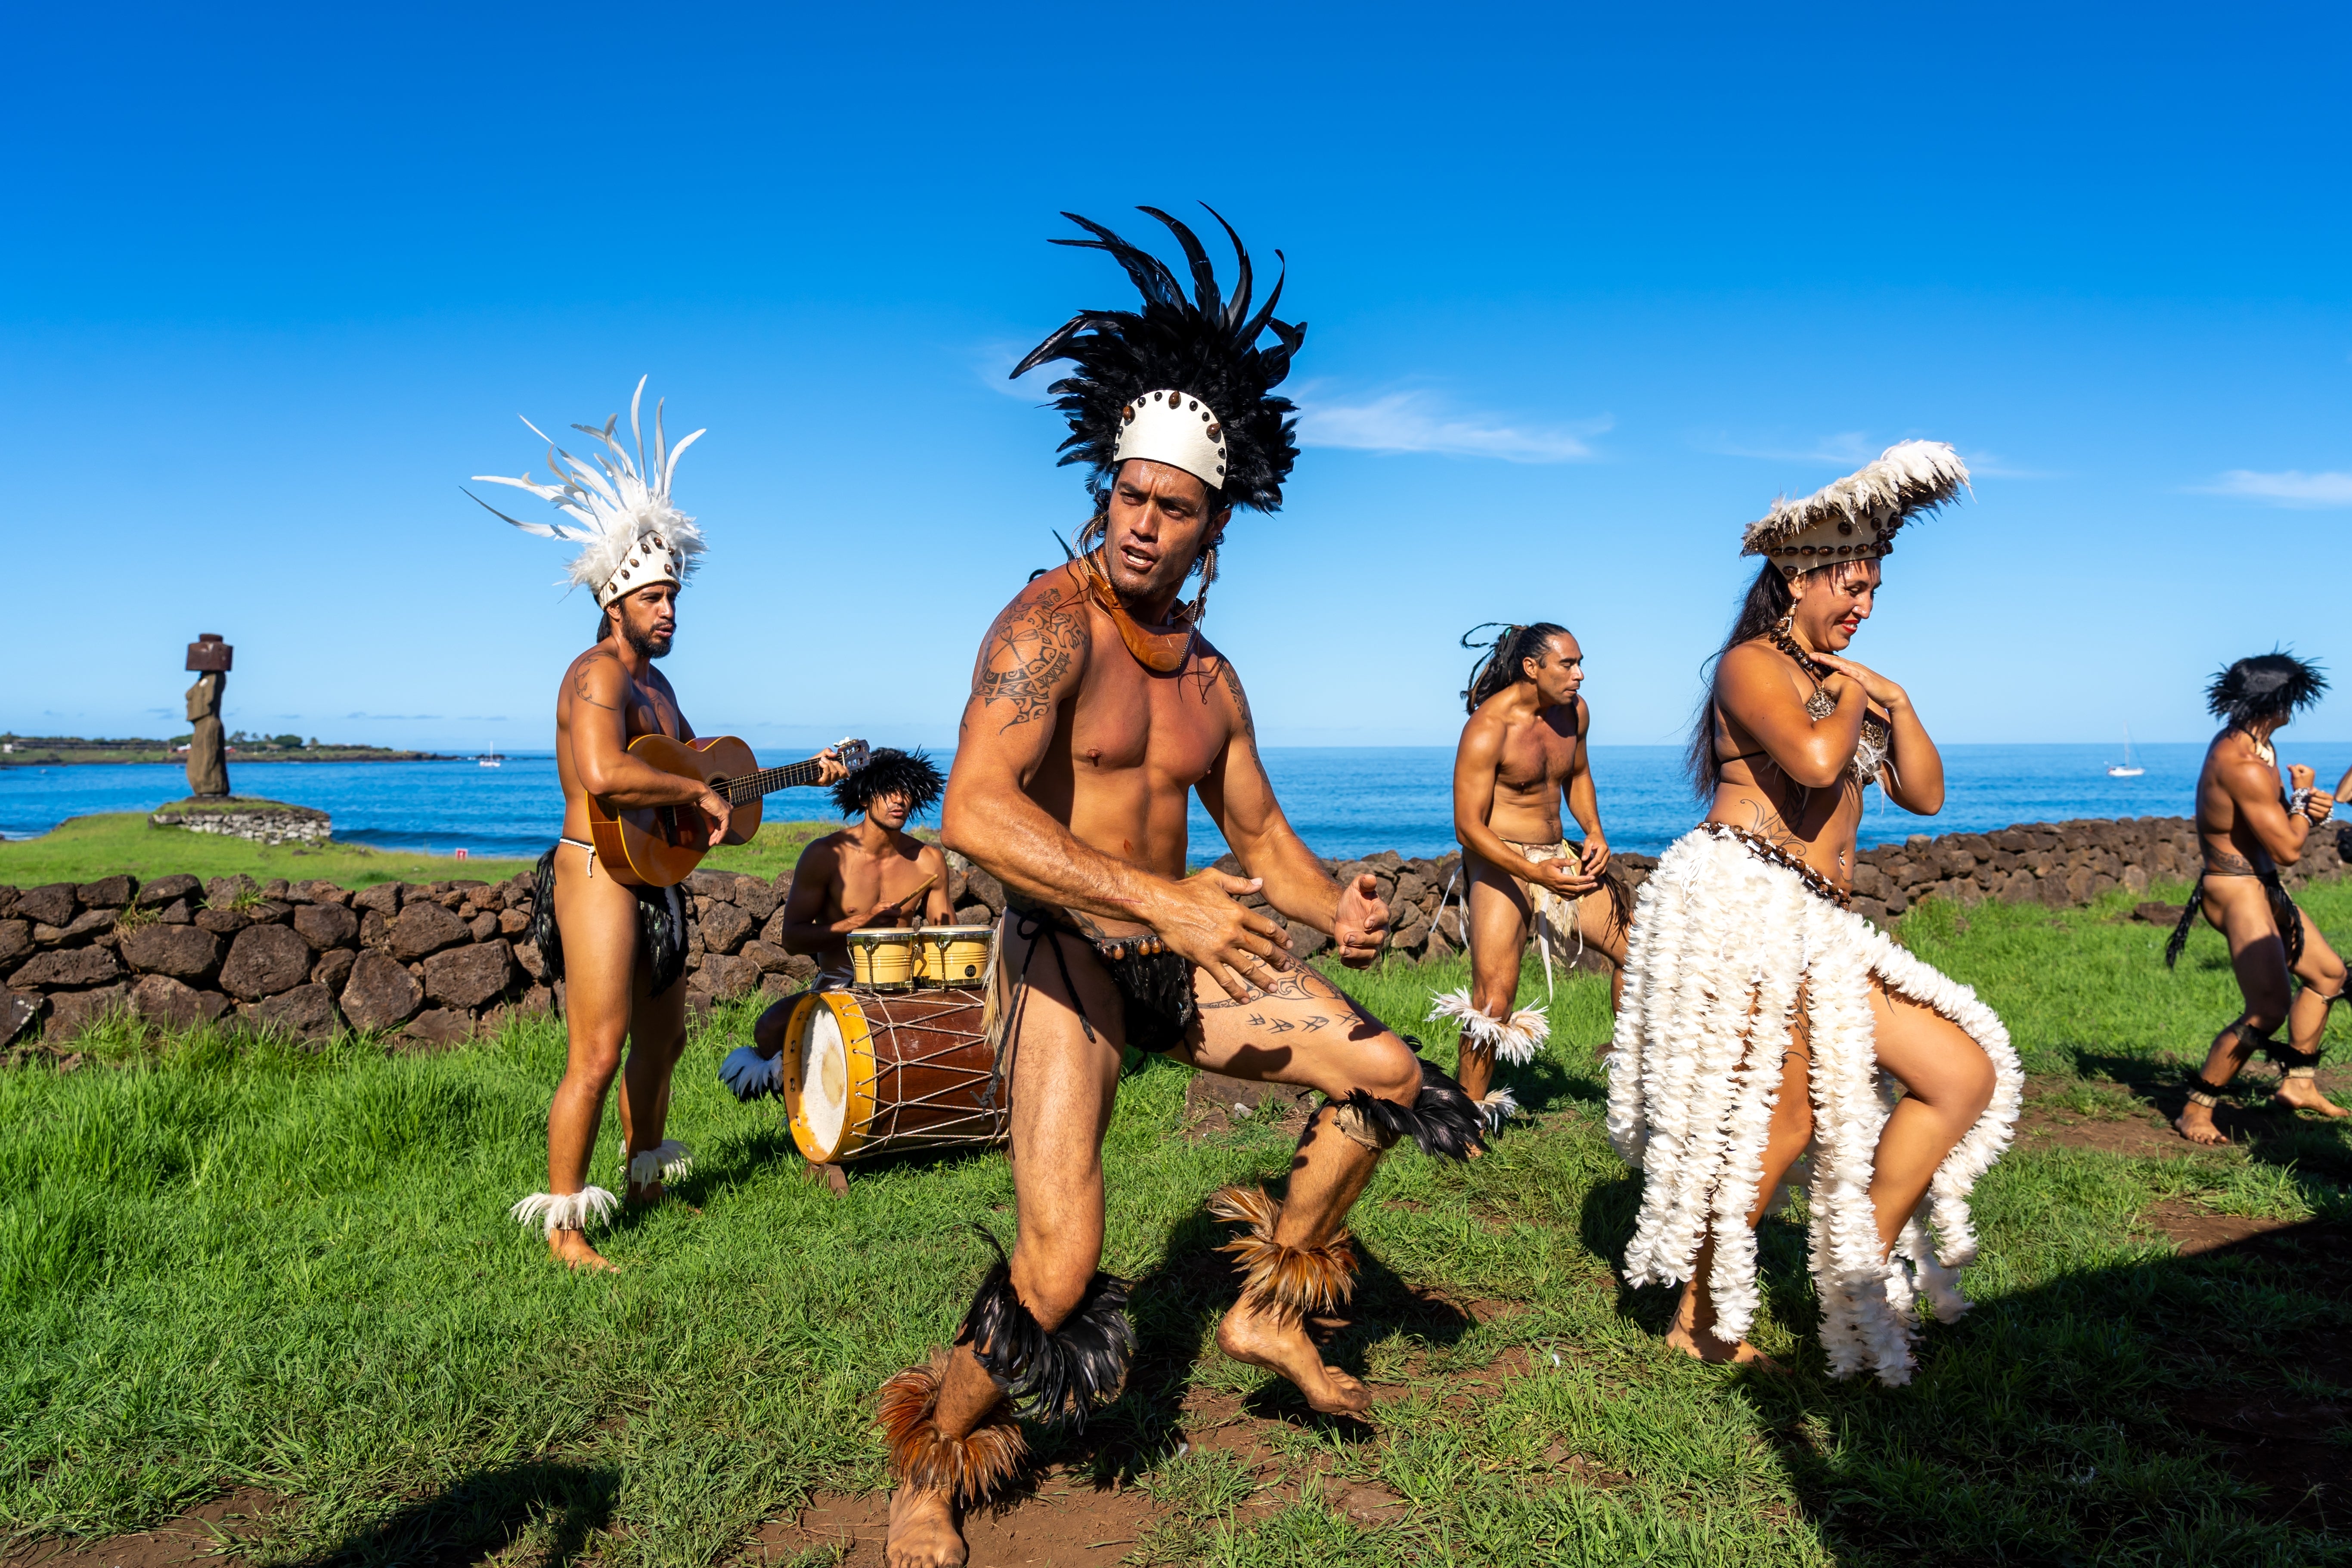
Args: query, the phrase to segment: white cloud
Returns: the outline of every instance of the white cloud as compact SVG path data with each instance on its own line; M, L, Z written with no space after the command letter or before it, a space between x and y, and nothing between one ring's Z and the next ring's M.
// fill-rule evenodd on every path
M2201 493L2236 496L2263 500L2280 507L2297 509L2352 507L2352 473L2329 471L2306 474L2301 471L2262 472L2240 469L2225 472L2216 484L2194 488Z
M1611 429L1614 420L1605 416L1570 425L1535 425L1514 422L1495 416L1450 410L1440 397L1423 391L1400 391L1357 402L1329 401L1308 394L1300 396L1299 435L1302 445L1387 452L1415 452L1496 458L1520 463L1549 463L1590 460L1597 456L1588 438Z
M1870 444L1864 432L1844 432L1828 436L1808 447L1746 447L1719 442L1710 448L1719 455L1768 461L1857 467L1876 458L1884 444Z

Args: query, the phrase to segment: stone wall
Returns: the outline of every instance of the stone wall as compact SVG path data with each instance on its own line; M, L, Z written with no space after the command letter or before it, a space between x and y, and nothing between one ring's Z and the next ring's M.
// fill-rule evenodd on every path
M380 885L353 892L328 883L169 876L141 883L125 874L89 883L0 889L1 1047L35 1029L60 1044L110 1009L170 1027L224 1021L315 1038L346 1028L385 1034L396 1043L445 1044L466 1038L507 1010L561 1007L561 985L546 985L540 953L520 937L530 923L533 893L528 879ZM2078 906L2116 887L2134 893L2194 875L2198 855L2191 823L2179 817L2022 825L1989 834L1923 835L1862 853L1855 870L1856 910L1883 921L1931 897ZM688 996L691 1011L756 992L782 995L814 973L812 960L782 951L780 926L789 879L698 870L681 890L690 902ZM1370 872L1391 911L1391 950L1411 960L1442 957L1463 948L1459 853L1423 859L1388 853L1326 865L1340 879ZM961 923L992 921L1003 909L1003 890L992 876L951 855L949 893ZM2344 871L2346 826L2318 834L2284 879L2292 887ZM1630 889L1654 869L1655 858L1625 853L1614 862ZM1312 956L1328 939L1304 928L1292 932L1294 952Z

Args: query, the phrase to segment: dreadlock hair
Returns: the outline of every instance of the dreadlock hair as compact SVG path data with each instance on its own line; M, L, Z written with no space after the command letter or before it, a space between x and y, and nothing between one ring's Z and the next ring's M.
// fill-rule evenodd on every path
M1474 665L1467 687L1463 693L1466 712L1475 713L1484 701L1526 677L1522 664L1528 659L1540 661L1548 656L1549 638L1569 635L1566 626L1542 621L1524 626L1486 622L1461 636L1460 646L1468 649L1486 646L1473 640L1487 627L1502 626L1502 633Z
M943 794L944 779L921 749L910 752L893 748L874 749L866 766L845 775L832 786L833 798L845 818L864 814L875 799L892 794L903 795L909 802L908 817L916 816L936 805Z
M2266 721L2287 718L2315 703L2329 686L2322 667L2275 647L2271 653L2240 659L2216 674L2206 690L2209 710L2231 727L2245 729Z
M1075 369L1047 388L1070 426L1060 464L1085 464L1096 515L1079 537L1082 552L1102 536L1122 425L1135 405L1154 390L1179 390L1213 411L1224 452L1222 484L1202 478L1212 518L1236 504L1272 513L1282 505L1282 486L1296 461L1295 405L1271 391L1286 378L1307 326L1276 320L1283 274L1254 315L1252 260L1235 231L1214 209L1202 205L1229 237L1237 261L1234 286L1225 296L1201 240L1184 224L1154 206L1138 209L1168 227L1186 257L1192 286L1190 298L1166 264L1100 225L1068 211L1061 214L1095 237L1054 239L1053 244L1105 251L1119 263L1142 297L1141 310L1083 310L1023 358L1011 374L1016 379L1042 363L1066 359ZM1196 624L1217 566L1213 536L1196 561L1202 591L1186 614ZM1258 340L1270 331L1276 342L1261 350Z
M1843 574L1868 569L1868 560L1839 562L1791 574L1768 560L1762 564L1743 596L1725 641L1700 667L1703 687L1685 755L1685 771L1696 795L1703 799L1711 795L1718 781L1720 767L1714 754L1712 671L1722 658L1741 644L1766 636L1789 615L1795 602L1797 586L1820 572Z

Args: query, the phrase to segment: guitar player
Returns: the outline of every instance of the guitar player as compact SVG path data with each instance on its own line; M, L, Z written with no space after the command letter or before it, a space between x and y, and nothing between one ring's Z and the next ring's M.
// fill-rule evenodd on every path
M553 854L553 910L562 945L569 1061L549 1118L549 1199L523 1218L545 1218L551 1250L573 1268L612 1267L585 1239L591 1206L611 1199L587 1182L606 1091L618 1073L629 1200L658 1202L664 1177L682 1173L688 1152L664 1138L672 1070L685 1044L684 906L677 889L629 888L597 865L591 837L588 797L593 794L608 810L666 805L703 814L711 845L738 841L728 831L730 805L700 781L677 777L628 754L629 742L648 733L693 740L670 683L653 663L671 651L677 623L677 574L658 534L639 544L634 575L646 584L612 596L600 616L598 641L567 668L557 701L557 759L565 801L563 836ZM819 784L833 784L845 771L831 750L819 754Z

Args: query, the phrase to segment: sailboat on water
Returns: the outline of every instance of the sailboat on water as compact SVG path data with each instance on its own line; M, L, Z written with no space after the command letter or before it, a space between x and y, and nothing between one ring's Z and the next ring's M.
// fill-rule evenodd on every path
M2108 776L2115 778L2130 778L2143 776L2146 771L2144 767L2137 764L2133 761L2127 725L2125 730L2124 760L2120 764L2110 764L2106 770Z

